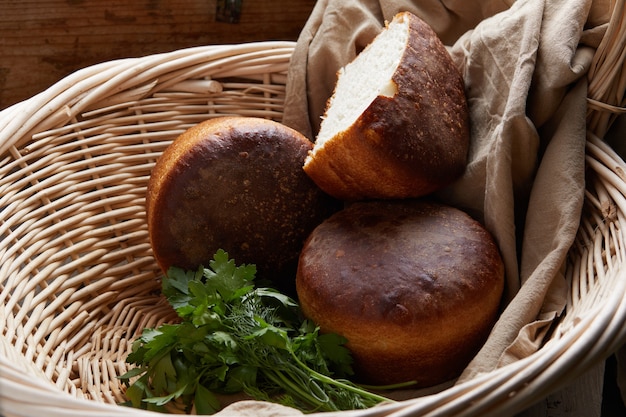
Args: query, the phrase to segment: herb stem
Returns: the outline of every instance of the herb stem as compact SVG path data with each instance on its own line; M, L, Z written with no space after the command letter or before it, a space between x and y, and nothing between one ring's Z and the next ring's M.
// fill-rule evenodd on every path
M383 402L394 402L391 399L371 392L354 385L342 382L341 380L334 379L326 375L320 373L310 368L304 363L291 351L292 356L297 363L311 374L311 376L322 382L344 389L357 394L376 403Z
M303 401L315 407L315 409L323 411L340 411L332 402L325 402L312 395L298 384L293 382L293 380L285 376L283 372L269 369L264 372L266 376L279 386L281 386L288 392Z

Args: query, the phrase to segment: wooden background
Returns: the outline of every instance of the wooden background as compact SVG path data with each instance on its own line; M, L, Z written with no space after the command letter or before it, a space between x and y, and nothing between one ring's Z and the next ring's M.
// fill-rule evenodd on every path
M315 4L315 0L243 0L239 23L218 22L217 8L223 0L0 0L0 109L37 94L73 71L97 63L125 57L134 57L199 45L236 43L267 40L296 40L298 35ZM605 385L603 379L615 369L615 363L610 363L604 374L604 364L600 364L567 387L554 393L519 415L525 417L567 416L571 417L620 416L626 412L618 398L614 384Z
M199 45L236 43L267 40L295 40L315 5L315 0L242 0L239 23L220 22L216 12L222 0L0 0L0 109L36 94L77 69L97 63L123 57L134 57Z

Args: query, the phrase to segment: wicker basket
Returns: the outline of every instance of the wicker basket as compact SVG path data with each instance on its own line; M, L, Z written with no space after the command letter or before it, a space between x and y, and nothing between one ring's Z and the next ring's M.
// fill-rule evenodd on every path
M5 416L147 416L155 413L117 406L124 399L123 387L115 377L128 371L125 358L132 341L145 328L173 319L172 310L159 298L158 269L151 255L144 216L144 194L153 162L171 141L187 128L207 118L233 114L265 117L281 121L287 70L294 42L264 42L248 44L201 47L141 58L112 61L77 72L37 96L0 112L0 349L0 412ZM588 166L593 173L577 243L572 247L566 271L572 289L567 312L548 342L534 355L436 394L344 415L463 416L514 415L602 361L626 341L626 247L622 224L626 219L626 163L601 140L606 117L592 111L589 117L597 127L588 140ZM623 23L617 22L606 36L623 36ZM606 68L623 68L623 61L605 64ZM598 94L594 106L604 99Z

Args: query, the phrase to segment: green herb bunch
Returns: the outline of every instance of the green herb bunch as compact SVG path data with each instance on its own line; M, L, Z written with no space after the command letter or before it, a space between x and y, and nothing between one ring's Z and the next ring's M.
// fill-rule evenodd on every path
M223 250L218 250L208 268L201 267L193 272L171 267L163 281L162 291L181 319L180 323L163 325L153 329L146 329L134 343L126 361L137 366L120 377L127 385L128 406L164 412L169 401L178 400L188 413L213 414L222 408L217 396L224 394L244 393L255 399L277 402L308 412L367 408L388 399L363 389L346 379L352 374L352 359L343 338L334 334L321 334L315 324L303 318L298 304L291 298L271 288L256 288L253 282L256 272L255 265L236 265Z

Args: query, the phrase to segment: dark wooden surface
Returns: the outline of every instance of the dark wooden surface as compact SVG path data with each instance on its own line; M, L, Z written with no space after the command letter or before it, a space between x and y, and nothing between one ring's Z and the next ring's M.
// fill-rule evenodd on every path
M224 4L223 0L9 0L0 0L0 109L25 99L45 89L63 77L76 70L93 64L118 58L140 56L200 45L234 43L268 40L295 40L315 5L315 0L241 0L241 11L238 23L219 21L218 6Z

